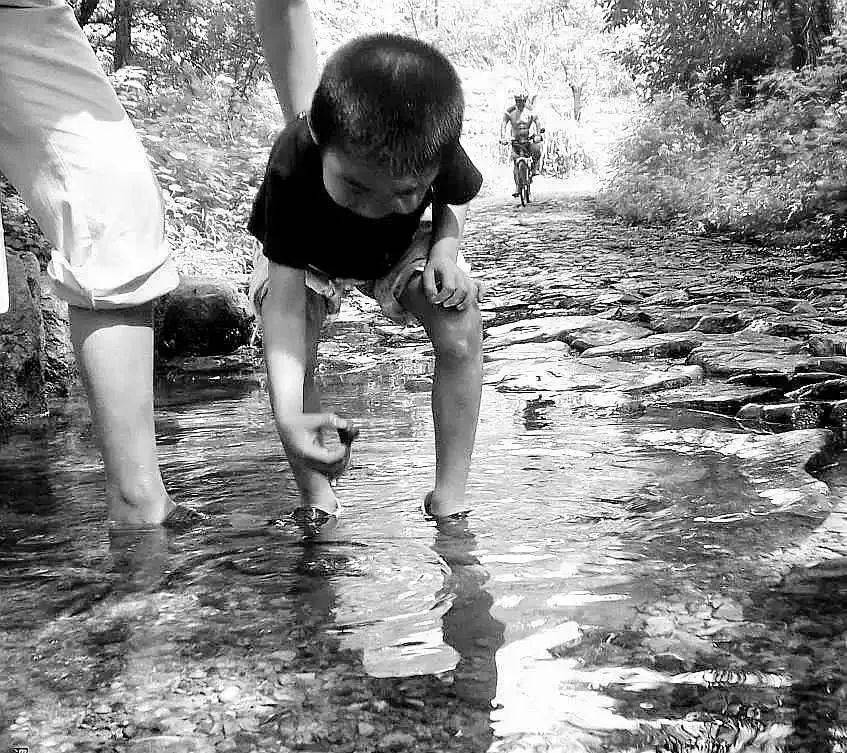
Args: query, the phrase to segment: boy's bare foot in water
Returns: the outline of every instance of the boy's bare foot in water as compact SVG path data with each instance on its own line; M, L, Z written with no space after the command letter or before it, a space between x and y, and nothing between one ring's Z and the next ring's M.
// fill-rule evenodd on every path
M455 503L443 502L437 499L434 492L430 492L426 496L423 503L423 511L426 518L437 521L448 520L460 520L466 518L470 512L467 506L461 503Z
M329 484L319 498L315 497L303 498L304 503L296 508L292 514L292 520L307 538L314 538L321 534L325 534L336 526L341 512L341 505L333 489L339 477L346 471L349 466L353 441L359 436L359 429L352 425L337 429L337 440L335 436L326 438L328 442L339 442L346 447L345 455L336 468L332 469L327 476Z

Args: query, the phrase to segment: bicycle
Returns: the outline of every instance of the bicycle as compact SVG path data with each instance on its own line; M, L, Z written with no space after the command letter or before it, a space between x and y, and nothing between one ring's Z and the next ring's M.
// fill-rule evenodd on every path
M513 175L516 187L515 196L520 198L522 207L531 202L531 186L533 174L532 167L532 155L530 149L530 144L542 142L543 138L540 133L525 139L501 140L501 144L506 145L511 144L515 154L513 169Z

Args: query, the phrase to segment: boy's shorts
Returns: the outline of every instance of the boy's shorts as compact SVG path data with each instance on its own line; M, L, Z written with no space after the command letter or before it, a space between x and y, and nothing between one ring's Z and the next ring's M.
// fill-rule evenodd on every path
M411 244L403 256L383 278L371 281L329 278L319 270L312 268L305 270L305 286L316 293L324 308L322 315L330 322L338 315L344 293L354 287L377 301L384 315L396 323L405 324L417 323L417 318L403 308L400 299L407 286L414 276L422 272L427 262L430 248L431 222L422 222ZM259 249L254 256L254 265L249 288L249 297L256 317L261 317L261 305L268 291L269 262ZM459 252L457 264L466 274L471 274L470 266Z
M160 190L140 141L70 9L62 0L0 0L0 169L16 188L54 248L47 271L58 295L72 305L92 309L131 307L150 301L173 289L178 284L178 273L170 257L164 230L164 214ZM5 275L0 278L0 285L5 291Z

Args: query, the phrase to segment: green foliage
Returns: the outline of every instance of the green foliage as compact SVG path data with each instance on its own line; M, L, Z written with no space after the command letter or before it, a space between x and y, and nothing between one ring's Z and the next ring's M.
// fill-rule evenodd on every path
M601 199L602 205L632 222L681 221L702 229L731 233L749 238L818 243L834 249L847 244L847 60L847 35L838 36L822 48L819 67L776 71L758 79L752 107L726 109L722 124L716 123L707 109L693 105L680 95L658 96L620 148L615 161L615 173L608 182Z
M275 119L278 109L270 93L247 100L233 95L234 82L223 74L205 83L199 95L184 87L180 89L157 86L147 71L138 67L124 67L111 77L119 97L132 118L161 185L166 212L169 239L183 271L202 273L213 267L232 273L243 273L248 269L253 243L245 231L252 201L265 166L271 141L280 124Z
M621 6L621 1L607 3L608 15L637 22L640 33L630 46L621 52L620 59L639 81L648 96L679 89L691 99L709 103L717 114L732 93L753 96L755 78L781 66L799 68L818 57L822 37L833 30L833 9L830 0L692 0L645 0L637 9Z
M235 90L243 95L252 89L263 74L263 57L253 21L254 0L133 0L131 62L145 69L161 82L168 80L175 85L185 82L195 86L201 77L227 76L233 80ZM114 0L71 0L73 6L105 70L112 70L112 50L115 43L115 13Z
M595 167L594 158L586 148L584 136L579 125L573 123L572 127L562 126L547 129L545 134L544 153L542 168L545 173L557 177L564 178L575 172L591 170Z

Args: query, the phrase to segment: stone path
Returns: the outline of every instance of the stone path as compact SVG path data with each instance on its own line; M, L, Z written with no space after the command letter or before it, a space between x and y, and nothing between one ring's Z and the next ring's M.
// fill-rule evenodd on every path
M763 429L821 427L843 428L843 402L847 397L847 295L846 264L841 261L810 262L798 254L768 252L741 244L682 235L668 230L625 226L593 216L587 202L539 191L539 200L526 209L490 204L475 208L466 239L467 254L483 272L492 293L485 302L487 382L499 390L554 393L575 389L622 395L629 410L633 400L736 414Z

